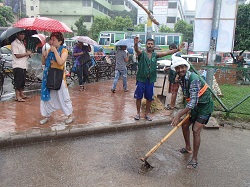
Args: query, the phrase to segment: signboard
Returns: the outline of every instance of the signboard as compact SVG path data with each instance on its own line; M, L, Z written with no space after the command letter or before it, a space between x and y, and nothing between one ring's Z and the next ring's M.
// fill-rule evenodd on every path
M206 52L209 51L211 36L212 22L214 6L214 0L200 0L196 2L196 13L195 17L194 38L194 51L202 51ZM237 0L223 0L221 6L218 35L216 50L218 52L231 52L233 48L234 39L234 35L236 20L236 13Z

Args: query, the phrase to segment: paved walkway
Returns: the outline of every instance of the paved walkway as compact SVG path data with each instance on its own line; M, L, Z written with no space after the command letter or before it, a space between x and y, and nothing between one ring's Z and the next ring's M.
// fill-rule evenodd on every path
M53 113L50 121L44 125L40 125L39 122L42 118L40 114L40 94L38 93L29 96L32 96L24 102L16 102L12 99L7 101L0 101L0 107L1 111L0 116L0 146L19 145L25 143L31 143L37 141L41 141L50 140L68 137L79 136L86 134L100 133L128 129L153 125L166 124L170 124L170 112L165 110L159 111L150 115L153 117L153 121L149 122L142 118L142 119L136 122L133 118L136 113L135 99L133 97L135 86L135 78L131 76L128 80L128 86L129 92L124 92L122 86L122 80L119 80L116 93L112 93L110 90L113 80L109 80L95 83L90 83L86 85L86 90L80 92L77 86L69 89L74 111L75 121L69 125L65 125L64 121L67 117L60 111L58 111ZM163 78L159 78L155 85L155 95L160 94ZM167 93L167 85L164 93ZM168 103L168 96L166 101Z

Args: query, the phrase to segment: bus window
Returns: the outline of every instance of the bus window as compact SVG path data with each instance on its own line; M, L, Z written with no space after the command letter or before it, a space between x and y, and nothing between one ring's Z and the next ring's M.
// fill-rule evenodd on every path
M111 43L115 43L115 36L113 35L116 35L112 33L111 36Z
M174 43L174 41L173 36L167 36L167 45L169 45L173 43Z
M180 41L179 40L179 36L174 36L174 43L177 45L179 45Z
M100 38L99 43L99 45L105 45L105 43L107 40L107 38Z
M140 35L140 40L142 44L145 44L146 42L146 35Z

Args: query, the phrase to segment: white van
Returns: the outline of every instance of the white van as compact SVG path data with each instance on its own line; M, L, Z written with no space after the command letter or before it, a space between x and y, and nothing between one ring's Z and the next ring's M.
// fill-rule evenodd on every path
M182 55L180 56L186 60L191 63L195 63L206 62L206 56L199 55L195 54L190 54L192 55Z

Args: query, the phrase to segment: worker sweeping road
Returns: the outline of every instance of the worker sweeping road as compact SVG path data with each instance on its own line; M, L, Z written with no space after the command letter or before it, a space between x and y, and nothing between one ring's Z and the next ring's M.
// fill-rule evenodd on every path
M188 71L190 67L189 63L184 59L180 57L173 55L172 58L172 62L171 69L175 71L179 77L179 82L182 88L183 94L186 101L186 107L178 112L173 118L172 125L175 126L180 122L181 117L185 115L186 113L190 113L190 118L182 126L182 130L186 146L180 150L181 153L186 154L193 154L192 159L187 163L187 168L192 169L196 168L198 164L197 158L200 145L200 136L201 130L208 122L214 107L214 106L210 91L207 89L208 85L203 83L197 74L193 72ZM190 129L189 129L192 124L193 136L193 152L190 144Z

